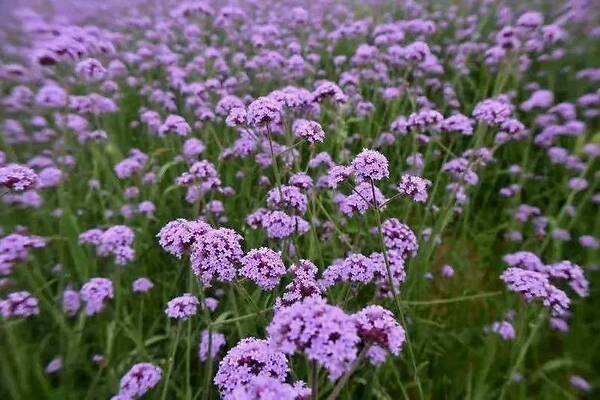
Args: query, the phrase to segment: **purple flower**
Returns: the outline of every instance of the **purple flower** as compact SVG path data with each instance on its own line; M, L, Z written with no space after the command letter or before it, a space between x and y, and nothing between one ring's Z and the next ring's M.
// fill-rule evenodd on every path
M184 137L189 135L191 131L191 128L184 118L178 115L174 115L172 114L167 117L165 121L160 127L158 132L161 137L170 134L175 134L178 136L182 136Z
M594 236L588 235L581 235L578 240L581 246L585 248L596 249L600 248L600 244L598 241Z
M213 229L211 226L202 220L190 221L183 219L177 219L166 224L157 235L159 239L159 243L164 250L173 255L179 258L190 249L191 246L203 235Z
M293 209L303 214L307 211L308 201L306 195L301 192L300 189L295 186L286 186L277 187L270 190L267 197L267 203L271 208L289 209Z
M352 163L352 167L356 175L361 179L367 180L370 179L376 181L389 177L388 160L384 155L374 150L364 149L361 153L356 156Z
M383 362L380 349L398 356L405 341L405 332L395 319L393 313L383 307L376 305L372 305L364 308L352 317L357 328L357 332L364 346L371 346L368 353L373 364L379 364Z
M146 293L151 290L154 286L153 282L148 278L144 277L142 277L137 279L133 282L132 287L133 292L138 293Z
M93 278L84 284L80 291L80 297L86 304L86 309L87 315L94 315L100 312L104 309L106 301L114 297L112 281L104 278Z
M486 99L476 105L472 115L477 121L491 125L500 125L510 118L512 114L512 109L511 105L505 102L494 99Z
M592 388L592 387L589 382L582 377L578 375L571 375L569 379L569 380L571 384L574 388L584 392L590 392Z
M265 340L261 340L251 337L240 340L237 345L230 350L219 364L219 368L215 376L214 381L223 397L230 396L234 389L240 385L246 385L255 377L259 376L273 378L281 382L286 380L289 369L287 360L284 353L278 351Z
M61 356L57 356L49 362L44 371L48 374L53 374L58 372L62 369L63 365L63 357Z
M99 61L93 58L88 58L81 61L76 65L75 70L78 76L88 82L96 82L102 80L106 75L106 70Z
M294 121L292 129L295 136L299 138L307 140L310 144L318 142L322 143L325 139L325 133L319 123L315 121L308 120L302 119Z
M490 331L499 335L500 335L503 340L508 341L514 340L516 338L516 334L513 325L508 321L498 321L493 323L490 327Z
M38 299L34 297L27 291L12 292L4 299L0 301L0 313L5 319L18 318L27 318L31 316L38 315L39 313Z
M237 272L237 268L243 255L241 245L242 237L233 230L225 228L220 228L208 231L194 242L191 248L191 254L190 259L193 272L201 281L205 285L210 285L214 279L224 282L230 282L235 279Z
M34 171L27 167L16 164L10 164L0 168L0 186L3 186L14 192L23 192L35 188L38 181L38 177Z
M209 332L208 330L204 330L201 335L201 338L198 349L198 356L200 361L203 362L207 361L209 357L209 341L210 343L210 358L214 361L219 353L221 349L226 343L225 337L222 333L214 332Z
M451 278L454 276L455 272L452 266L448 265L444 265L441 272L443 277L447 278Z
M166 315L171 318L181 320L186 320L193 316L197 314L199 303L200 305L199 301L196 297L189 293L185 293L185 294L179 297L174 298L168 302L167 307L165 310Z
M586 189L589 185L587 181L583 178L579 178L575 177L576 178L571 178L569 181L569 188L575 191L582 191Z
M69 316L74 316L80 308L81 304L79 292L71 289L66 289L63 293L62 300L62 304L63 312Z
M305 233L309 230L310 226L307 221L297 216L291 216L281 211L274 211L270 212L267 212L262 215L261 221L261 225L266 231L268 238L284 239L295 234L301 234Z
M524 297L526 301L531 301L536 299L540 299L545 307L549 309L553 316L561 316L567 314L570 304L570 300L564 292L551 284L545 274L539 272L527 270L515 267L511 267L504 271L500 278L506 283L509 290L519 293Z
M252 378L247 384L239 385L233 390L231 396L226 397L226 400L294 400L309 399L311 390L305 387L304 382L300 381L293 385L279 381L278 379L266 376L258 376Z
M360 214L364 214L373 206L377 206L381 210L385 208L386 199L377 187L374 188L374 194L373 192L373 188L369 182L362 182L357 185L352 194L343 199L343 200L340 204L340 211L347 216L351 216L358 212Z
M282 107L280 103L269 97L260 97L248 105L247 117L248 123L256 127L261 127L272 124L276 124L281 121Z
M300 302L309 297L321 297L322 290L316 280L316 275L318 272L318 268L311 262L307 260L301 260L290 267L290 271L294 276L293 280L285 288L281 297L277 299L275 308L292 306L290 305Z
M157 386L162 378L162 370L161 368L150 363L140 363L135 365L121 378L120 385L120 389L119 394L125 398L135 399L143 396L150 390Z
M343 182L351 176L352 172L352 168L347 166L339 165L334 165L330 167L327 177L327 186L333 189L337 188L339 184Z
M374 279L375 275L378 271L378 264L374 263L369 257L359 254L351 253L343 260L336 262L327 268L323 273L323 277L320 283L321 289L326 289L339 282L343 282L360 283L365 284L369 283Z
M308 359L315 361L326 369L331 380L339 378L350 366L357 356L357 348L360 340L352 318L339 308L327 304L322 298L310 297L301 302L278 309L267 329L270 346L289 355L298 352L304 353Z
M286 273L285 266L281 258L280 254L268 248L251 249L241 260L242 267L240 271L241 275L254 282L264 290L273 290L279 283L281 279Z
M431 181L421 177L408 174L404 174L401 178L401 181L398 187L399 193L408 197L417 202L426 203L428 196L428 190L431 186Z

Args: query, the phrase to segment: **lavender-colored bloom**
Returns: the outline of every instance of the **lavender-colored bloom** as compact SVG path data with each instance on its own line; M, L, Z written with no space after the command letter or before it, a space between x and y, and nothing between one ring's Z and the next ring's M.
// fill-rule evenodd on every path
M454 276L455 272L452 266L448 265L444 265L441 272L443 277L447 278L451 278Z
M192 160L196 158L196 157L204 152L206 148L204 144L200 139L194 138L190 138L185 141L182 150L183 156L188 160Z
M4 299L0 301L0 314L4 319L19 318L27 318L31 316L38 315L39 313L38 299L34 297L27 291L12 292Z
M473 121L469 118L462 114L455 114L443 120L440 125L440 130L443 132L454 132L459 133L466 136L471 136L473 133Z
M209 332L208 330L204 330L201 335L201 337L198 349L198 356L200 361L203 362L207 361L209 357L209 341L210 343L210 358L214 361L217 357L221 349L226 343L225 337L222 333L214 332Z
M589 382L582 377L578 375L571 375L569 379L571 385L575 388L581 391L586 392L590 392L592 388L592 387Z
M573 290L577 294L581 297L587 297L589 294L589 282L585 276L584 271L581 267L569 261L565 260L560 262L548 265L545 267L545 271L551 280L561 279L568 281L569 285Z
M48 363L44 371L48 374L54 374L58 372L62 369L63 365L63 357L61 356L57 356Z
M309 399L311 390L305 387L304 383L301 381L293 385L279 381L278 379L266 376L258 376L253 378L247 383L242 385L238 385L233 391L230 396L225 397L226 400L292 400Z
M549 309L554 316L560 316L566 314L570 305L570 300L564 292L551 284L545 274L539 272L527 270L515 267L511 267L504 271L500 278L506 283L509 290L519 293L528 301L536 299L540 299L544 305Z
M341 165L334 165L330 167L327 177L327 184L329 188L336 189L339 184L343 182L351 176L352 172L352 168Z
M38 176L34 171L27 167L16 164L10 164L0 168L0 186L3 186L14 192L23 192L34 188L38 181Z
M292 129L295 136L299 138L307 140L310 144L318 142L322 143L325 139L325 133L319 123L315 121L308 120L302 119L294 121Z
M493 323L490 327L490 331L499 335L503 340L508 341L514 340L516 338L516 334L513 325L508 321L498 321Z
M62 300L62 304L63 312L69 316L74 316L80 308L81 304L79 292L71 289L66 289L63 293Z
M313 181L311 177L305 173L301 172L300 172L293 175L289 178L289 184L298 188L304 191L311 189L313 186Z
M357 348L360 340L352 318L339 308L327 304L325 300L314 297L309 297L302 302L278 309L267 329L270 343L274 348L287 354L292 354L296 352L303 352L309 360L314 360L328 371L330 380L336 380L346 371L357 356Z
M590 235L581 235L578 240L581 246L585 248L596 249L600 248L600 244L598 240L594 237Z
M569 181L569 188L575 191L582 191L586 189L589 185L587 181L583 178L579 178L575 177L577 178L571 178Z
M307 221L297 216L291 216L281 211L276 211L268 212L268 211L262 215L261 221L261 225L266 231L268 238L283 239L296 234L301 234L305 233L309 230L310 226Z
M171 318L181 320L186 320L193 316L197 314L199 304L199 300L191 294L187 293L179 297L174 298L168 302L167 307L165 310L166 315Z
M567 333L569 331L569 327L568 323L565 319L561 318L550 318L549 324L551 329L555 331L563 333Z
M93 278L84 284L80 291L80 297L86 304L86 309L87 315L94 315L100 312L104 309L106 301L114 297L112 281L104 278Z
M166 119L164 123L160 126L158 131L160 136L164 136L168 134L175 134L178 136L188 136L191 132L191 128L184 118L178 115L169 115Z
M154 286L153 282L148 278L144 277L142 277L137 279L133 282L132 287L133 292L138 293L146 293L151 290Z
M267 197L267 202L270 207L284 209L293 209L303 214L307 211L308 200L305 194L300 191L296 186L289 186L285 186L277 187L270 190Z
M500 125L510 118L512 114L512 109L510 105L502 101L494 99L487 99L477 104L473 112L473 116L477 121L491 125Z
M364 346L371 346L368 354L373 364L381 364L384 360L381 359L379 348L396 356L398 356L405 341L405 332L395 319L393 313L383 307L376 305L372 305L364 308L352 317L357 328L357 332Z
M251 249L241 260L241 265L240 274L255 283L264 290L273 290L279 283L281 279L286 273L286 269L280 254L268 248Z
M140 363L135 365L121 378L120 385L120 389L119 394L125 398L135 399L144 396L147 392L156 387L162 378L162 370L161 368L150 363Z
M378 265L372 261L369 257L359 254L351 253L343 260L335 262L324 271L322 280L320 282L321 289L326 289L339 282L361 283L364 284L370 283L374 278L377 271L378 273Z
M256 127L262 127L266 125L275 124L279 123L281 120L282 108L281 104L269 97L260 97L249 105L247 113L247 119L250 124Z
M164 250L173 255L179 258L190 249L191 246L203 235L213 229L211 226L202 220L190 221L183 219L177 219L166 224L157 235L159 239L159 243Z
M321 297L322 290L316 280L316 275L318 272L318 268L311 262L307 260L301 260L290 267L290 272L295 276L291 283L287 285L281 297L277 299L275 308L292 306L290 305L300 302L309 297Z
M276 379L281 382L285 381L289 370L288 363L284 353L278 351L267 341L250 337L240 340L237 345L230 350L219 364L219 368L215 376L214 381L223 397L229 396L239 385L246 385L255 377L259 376L264 377L270 377Z
M240 242L243 238L233 230L225 228L221 228L208 231L194 242L192 246L190 259L193 272L201 281L205 285L210 285L214 279L224 282L231 282L236 276L237 272L237 268L243 255Z
M408 197L417 202L426 203L428 196L428 190L431 186L431 181L421 177L408 174L404 174L401 178L401 181L398 187L399 193Z
M402 223L396 218L392 218L382 222L382 231L384 238L384 243L387 248L391 250L396 250L402 258L411 258L416 256L419 247L417 239L413 231L406 225Z
M372 150L364 149L361 153L356 156L352 163L352 167L356 175L361 179L369 180L370 179L376 181L389 177L388 160L384 155L376 151Z

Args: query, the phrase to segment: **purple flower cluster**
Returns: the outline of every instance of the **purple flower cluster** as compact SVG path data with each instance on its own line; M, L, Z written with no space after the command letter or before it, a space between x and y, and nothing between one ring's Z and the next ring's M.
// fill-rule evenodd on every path
M4 319L17 318L26 318L40 314L39 313L38 299L34 297L27 291L12 292L4 299L0 300L0 313Z
M212 229L196 239L191 250L190 260L192 269L194 273L204 285L210 285L212 281L216 280L224 282L231 282L237 277L237 269L244 254L241 245L242 237L233 230L225 228L218 229Z
M171 318L181 320L186 320L193 316L197 314L199 304L200 304L199 300L191 294L187 293L183 295L175 298L174 298L168 302L167 307L165 310L166 315Z
M23 192L35 188L38 181L38 176L34 171L27 167L16 164L10 164L6 166L0 166L0 186L3 186L12 191L17 192Z
M286 273L286 269L280 254L268 248L251 249L240 261L241 265L240 274L255 283L264 290L273 290L279 283L281 279Z
M86 283L82 287L80 291L80 296L84 303L86 303L86 311L87 315L94 315L103 311L107 300L114 298L113 282L105 278L92 278Z
M227 343L225 337L222 333L216 332L209 332L208 330L204 330L201 334L201 337L198 349L198 356L200 361L203 362L207 361L209 358L209 346L210 348L210 359L215 360L223 346Z
M267 328L270 346L287 354L304 353L308 359L315 361L327 370L331 381L339 378L349 367L356 358L358 345L360 340L352 318L339 308L328 304L322 298L310 297L303 301L277 310L272 321Z
M404 174L401 178L401 181L398 187L399 193L410 198L414 201L424 203L427 201L428 195L428 190L431 186L431 181L428 180L421 177L408 174Z
M121 378L119 394L117 395L119 399L136 399L142 397L152 389L157 386L162 378L162 369L159 367L150 363L140 363L135 365Z
M88 244L96 246L96 251L97 255L102 257L115 256L115 263L119 265L125 265L135 259L135 251L132 246L135 239L135 232L129 227L122 225L116 225L104 230L98 229L94 229L83 232L79 237L80 244Z
M357 332L364 346L369 346L368 355L372 363L376 365L383 363L387 352L398 356L405 341L405 332L395 319L393 314L389 310L377 305L372 305L366 307L352 316L352 317L357 328Z

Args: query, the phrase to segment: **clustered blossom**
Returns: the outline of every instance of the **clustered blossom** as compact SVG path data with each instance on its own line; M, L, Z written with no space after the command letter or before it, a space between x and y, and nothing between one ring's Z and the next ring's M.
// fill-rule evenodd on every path
M87 315L94 315L99 313L104 310L107 301L114 297L113 282L105 278L92 278L81 287L80 294L81 299L86 305L86 311Z
M143 277L136 279L132 284L132 290L137 293L145 293L151 290L154 286L153 282L149 279L145 277Z
M237 269L244 254L241 245L242 237L233 230L224 228L210 230L196 240L192 246L190 258L191 266L194 273L201 281L205 285L210 285L213 280L225 282L231 282L237 277Z
M322 143L325 139L325 134L321 126L318 122L309 120L300 119L295 121L292 128L295 136L299 138L304 139L310 143L314 143L318 142Z
M94 229L83 232L79 237L79 243L84 244L95 245L97 255L102 257L115 256L115 263L119 265L125 265L135 259L135 251L133 245L135 238L135 232L129 227L122 225L116 225L104 230L98 229Z
M292 306L291 305L302 301L307 298L312 297L320 298L322 293L321 287L317 281L318 268L311 262L307 260L299 260L298 262L290 267L290 271L294 276L293 280L286 286L281 297L277 298L275 308Z
M6 166L0 166L0 186L3 186L8 189L15 192L23 192L35 188L38 181L38 176L31 168L16 164L10 164Z
M231 398L237 400L248 399L281 400L295 400L308 399L312 391L305 386L304 382L300 381L293 385L288 384L271 377L258 376L253 378L246 385L238 385L233 392Z
M357 332L364 346L369 346L367 355L372 363L376 365L384 362L386 351L397 356L400 352L405 341L405 331L398 323L390 311L378 305L372 305L365 308L352 316L352 317L357 328Z
M504 321L496 321L489 327L489 331L499 335L503 340L508 341L513 341L516 337L515 329L514 328L510 321Z
M376 181L389 177L388 160L384 155L374 150L365 149L356 156L352 163L352 167L354 172L358 178L366 180L370 179Z
M186 320L193 316L197 314L199 304L200 304L199 300L194 296L188 293L183 295L175 298L169 301L165 310L166 315L171 318L181 320Z
M273 378L280 382L285 382L289 371L289 367L285 354L272 347L267 340L262 340L251 337L240 340L235 347L231 348L225 356L220 362L218 370L214 378L214 382L219 389L223 398L230 399L233 391L239 386L248 384L256 376Z
M200 237L213 228L211 226L202 220L190 221L180 218L166 224L157 235L160 245L164 250L180 259L183 254L187 253L192 245Z
M282 277L287 273L280 254L268 248L251 249L240 261L241 265L240 274L255 283L264 290L272 290L278 285Z
M208 330L204 330L201 335L201 337L198 349L198 356L200 361L204 362L209 359L209 346L210 348L210 359L215 360L223 346L227 343L225 337L222 333L216 332L209 332Z
M46 246L46 240L41 237L32 235L26 235L18 233L14 233L0 238L0 276L10 275L17 264L26 262L29 257L29 253L31 249L38 249Z
M322 298L310 297L303 301L277 310L267 329L270 345L279 351L290 355L299 352L304 353L308 359L315 361L327 370L331 380L337 379L346 371L357 356L359 337L352 318L339 308L328 304Z
M4 319L19 318L26 318L40 314L39 311L38 299L33 296L27 291L12 292L4 299L0 300L0 313Z
M414 201L424 203L427 201L428 195L428 190L431 186L431 181L428 180L421 177L407 174L405 174L401 177L401 181L398 187L399 193L410 198Z
M402 258L406 259L415 257L419 247L416 236L412 230L406 225L402 223L396 218L391 218L384 221L381 227L385 246L390 250L396 250Z
M121 378L120 385L119 398L137 399L142 397L152 389L158 385L162 378L163 373L161 368L151 363L140 363L135 365Z

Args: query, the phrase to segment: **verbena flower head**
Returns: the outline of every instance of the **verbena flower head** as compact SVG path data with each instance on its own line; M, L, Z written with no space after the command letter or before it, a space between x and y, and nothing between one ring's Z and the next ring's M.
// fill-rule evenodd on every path
M193 316L197 314L199 304L199 301L196 296L192 296L194 295L187 293L179 297L174 298L168 302L167 307L165 310L166 315L171 318L181 320L186 320Z
M300 302L309 297L321 297L322 290L316 279L318 268L311 262L307 260L299 260L298 262L290 267L290 271L294 276L293 281L286 286L282 295L276 301L275 308L292 306L290 305Z
M80 308L81 302L79 292L71 289L66 289L63 293L62 300L62 304L63 312L69 316L74 316Z
M132 284L132 290L137 293L146 293L151 290L154 286L153 282L148 278L144 277L143 277L136 279Z
M282 107L280 103L269 97L260 97L248 106L247 115L247 119L250 124L256 127L261 127L279 123L281 121Z
M241 265L240 274L255 283L264 290L271 290L278 286L281 279L286 273L286 269L280 254L268 248L251 249L241 260Z
M140 398L157 386L162 378L162 369L159 367L150 363L140 363L135 365L121 378L119 395L133 399Z
M34 297L27 291L9 293L5 299L0 300L0 313L4 319L19 318L26 318L40 314L39 313L38 299Z
M387 248L391 250L397 250L400 255L404 258L412 258L416 256L419 246L416 236L412 230L406 225L402 223L396 218L391 218L384 221L381 226L384 239L384 243Z
M273 208L288 209L295 210L303 214L307 211L308 204L308 200L306 195L300 191L300 189L295 186L284 185L284 186L274 188L269 191L267 198L268 205Z
M323 277L319 284L324 290L339 282L358 283L366 284L371 282L374 278L379 266L378 264L373 262L371 258L360 254L351 253L348 257L333 264L326 269L323 273Z
M159 239L159 243L164 250L179 258L185 253L187 253L192 245L200 237L212 229L211 226L202 220L190 221L183 219L177 219L166 224L157 235Z
M276 349L287 354L298 352L305 354L308 359L315 361L327 370L331 381L339 378L349 367L356 358L359 339L356 328L351 317L338 307L328 305L325 300L314 297L309 297L303 301L277 310L267 329L270 345Z
M201 281L205 285L210 285L213 280L225 282L230 282L235 279L240 261L243 256L243 251L241 247L242 237L232 229L224 228L219 228L208 231L194 242L192 246L190 260L192 269L194 273Z
M371 360L375 364L379 364L384 361L379 357L380 353L379 348L396 356L398 356L405 341L405 332L395 319L393 313L383 307L376 305L372 305L366 307L352 316L352 317L357 328L357 332L364 346L370 346L368 354Z
M285 354L277 350L266 341L251 337L240 340L236 346L230 349L219 365L219 368L214 378L214 381L223 397L230 396L234 389L240 385L246 385L255 377L259 376L273 378L281 382L286 380L289 369L288 363Z
M80 291L81 298L86 304L86 309L87 315L94 315L103 311L106 301L114 297L113 286L113 282L105 278L93 278L84 284Z
M305 387L304 383L300 381L293 385L288 384L271 377L259 376L253 378L246 384L237 386L234 390L230 398L234 400L296 400L309 399L311 390Z
M356 156L352 163L352 167L356 175L361 179L367 180L371 179L375 181L381 180L389 176L388 161L384 155L374 150L365 149Z
M201 337L198 349L198 356L201 362L206 362L209 358L209 345L210 347L210 358L214 361L217 357L222 347L225 345L226 341L225 337L222 333L216 332L209 332L208 330L204 330L201 335Z
M431 181L421 177L408 174L404 174L401 178L401 181L398 187L399 193L410 198L414 201L424 203L427 201L428 195L428 190L431 186Z
M512 324L508 321L495 321L489 328L490 331L499 335L503 340L508 341L515 340L516 336L515 330Z
M3 186L12 191L17 192L23 192L35 188L38 181L38 176L31 168L16 164L10 164L6 166L0 167L0 186Z
M294 122L292 129L295 136L299 138L304 139L310 143L314 143L318 142L322 143L325 139L325 133L319 123L311 120L299 119Z

